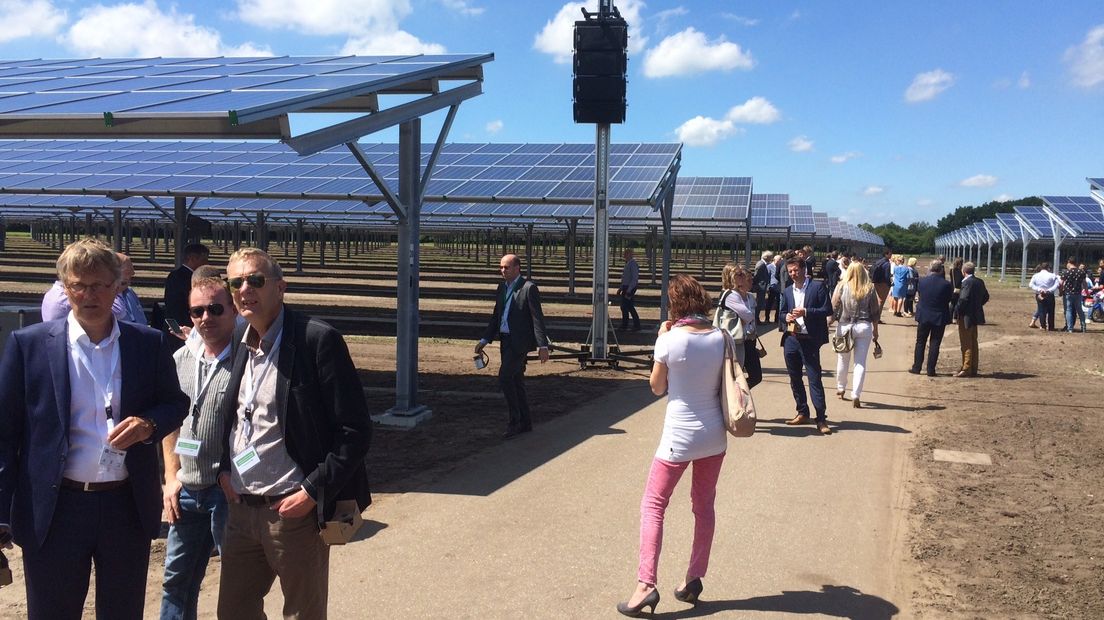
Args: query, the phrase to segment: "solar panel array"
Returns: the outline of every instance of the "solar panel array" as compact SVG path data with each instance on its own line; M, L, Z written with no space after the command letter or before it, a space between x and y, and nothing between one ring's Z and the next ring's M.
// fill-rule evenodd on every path
M1022 241L1021 226L1013 213L996 213L996 218L1007 232L1010 236L1010 240L1015 241Z
M432 93L434 85L418 81L444 78L477 79L481 74L472 70L493 59L493 55L456 55L244 57L38 60L0 60L0 119L53 119L150 117L165 115L224 116L236 124L319 107L333 102L373 93L393 91Z
M790 221L791 231L796 234L809 235L815 234L816 230L812 207L809 205L791 205L790 210Z
M789 194L752 194L750 203L751 207L752 227L762 229L785 229L790 226L789 203Z
M1089 183L1092 188L1098 191L1104 191L1104 177L1099 178L1087 178Z
M1079 232L1078 236L1104 236L1104 208L1091 197L1087 196L1042 196L1044 202L1058 215Z
M686 220L746 220L751 197L752 181L751 177L680 177L677 181L673 204L673 219Z

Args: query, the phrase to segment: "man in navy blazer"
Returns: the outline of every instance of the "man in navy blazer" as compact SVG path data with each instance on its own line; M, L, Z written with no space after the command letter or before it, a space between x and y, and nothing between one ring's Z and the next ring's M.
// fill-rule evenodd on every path
M110 308L121 282L120 262L112 250L97 240L85 239L69 245L58 260L58 280L63 283L72 308L67 317L38 324L12 333L0 364L0 512L0 543L9 546L12 540L22 547L29 618L81 619L92 563L96 568L96 617L142 618L150 542L160 531L161 495L157 442L180 425L187 412L188 397L181 391L165 336L156 330L115 319Z
M934 260L929 267L929 274L918 281L918 300L914 315L918 323L913 364L909 371L913 374L920 374L926 345L928 349L926 372L928 376L936 377L936 368L941 342L944 335L945 328L951 321L950 304L954 289L950 281L946 280L944 276L945 269L941 261Z
M805 261L798 256L786 261L786 268L792 282L783 292L781 307L784 322L780 322L784 357L797 410L796 416L785 423L792 425L807 424L810 420L808 402L802 378L803 367L808 381L819 432L826 435L832 432L827 423L825 393L821 376L820 348L829 341L827 321L832 312L830 295L823 283L807 277Z

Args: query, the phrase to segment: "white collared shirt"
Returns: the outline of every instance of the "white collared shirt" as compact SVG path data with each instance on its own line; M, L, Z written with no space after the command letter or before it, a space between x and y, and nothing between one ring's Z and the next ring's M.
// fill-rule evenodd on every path
M102 470L99 465L102 450L107 441L108 427L105 412L102 387L99 382L106 380L110 371L111 406L115 420L123 418L120 408L122 358L111 373L112 359L119 347L119 325L115 318L110 335L99 343L93 343L70 311L67 319L70 402L69 449L62 476L80 482L100 482L122 480L128 476L125 466L116 471ZM92 366L93 377L78 354L77 347L82 347L85 356Z
M792 286L794 301L794 309L799 308L804 308L805 294L805 289L810 279L807 276L799 289L795 281ZM800 317L796 319L796 323L798 324L800 333L807 334L808 332L804 317Z

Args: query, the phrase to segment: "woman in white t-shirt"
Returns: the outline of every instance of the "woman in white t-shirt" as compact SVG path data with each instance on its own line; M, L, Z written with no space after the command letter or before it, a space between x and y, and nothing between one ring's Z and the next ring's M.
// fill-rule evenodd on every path
M675 590L675 598L695 604L702 590L701 578L706 574L715 526L714 503L717 482L727 445L727 438L719 395L725 343L723 333L712 326L709 315L713 306L710 296L694 278L677 274L671 280L668 292L672 320L661 323L654 351L654 363L650 378L651 390L658 395L669 394L662 437L649 473L641 505L640 541L637 588L627 602L617 604L618 612L635 617L647 606L654 612L660 597L656 588L658 556L661 547L664 513L675 487L688 466L693 463L691 498L695 520L693 543L689 566L681 586Z

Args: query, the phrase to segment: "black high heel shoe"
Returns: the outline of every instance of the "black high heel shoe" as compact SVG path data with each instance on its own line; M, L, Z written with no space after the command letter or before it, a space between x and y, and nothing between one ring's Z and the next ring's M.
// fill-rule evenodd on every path
M628 606L627 602L621 602L617 604L617 611L626 616L633 617L638 617L646 606L651 608L651 614L655 614L655 609L660 599L659 591L654 589L637 605L632 607Z
M697 604L698 598L703 590L703 585L699 577L688 583L685 588L681 590L677 589L674 591L674 595L677 600L694 604Z

